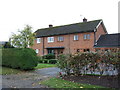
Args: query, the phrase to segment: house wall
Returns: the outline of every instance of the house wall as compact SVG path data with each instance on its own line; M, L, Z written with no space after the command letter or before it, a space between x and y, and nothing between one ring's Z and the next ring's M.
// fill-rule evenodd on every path
M96 42L102 34L107 34L104 29L102 24L100 24L95 34L96 34Z
M119 51L120 51L120 48L116 47L100 47L102 48L98 47L100 48L95 48L95 51L106 51L110 50L114 52Z
M39 49L39 51L38 55L43 55L43 38L44 38L44 55L48 54L48 52L46 48L49 47L65 47L63 50L63 54L72 53L72 54L77 53L78 48L81 53L82 51L83 53L84 49L89 49L91 51L95 51L94 47L93 49L94 44L94 40L95 40L94 36L94 32L88 32L84 33L80 33L65 35L59 35L59 36L63 36L64 37L64 41L58 41L58 36L51 36L52 37L54 37L54 42L52 42L48 43L47 38L49 37L43 37L42 36L41 40L42 38L41 43L37 44L35 39L34 44L31 48L35 49ZM101 34L105 34L105 33L104 29L102 25L99 25L99 26L96 32L96 40L98 40L98 39ZM84 36L84 34L90 34L90 39L86 39L85 41ZM79 39L78 40L74 40L74 35L78 35L79 37Z

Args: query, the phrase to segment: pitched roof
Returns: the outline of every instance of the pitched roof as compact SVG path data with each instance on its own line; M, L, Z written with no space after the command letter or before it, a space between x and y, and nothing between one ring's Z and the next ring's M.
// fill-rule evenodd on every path
M62 35L75 33L90 32L94 32L94 30L99 24L102 20L100 19L101 20L97 20L86 22L78 23L66 25L53 27L47 28L39 29L34 33L36 33L36 37L53 36L51 35Z
M99 47L120 47L120 39L119 41L120 37L120 33L115 33L117 34L109 34L101 35L96 44L94 47L96 48Z

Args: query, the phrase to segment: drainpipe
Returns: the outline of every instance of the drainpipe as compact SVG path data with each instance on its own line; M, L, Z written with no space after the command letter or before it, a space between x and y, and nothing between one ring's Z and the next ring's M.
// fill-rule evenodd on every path
M94 31L94 46L96 43L96 28Z
M42 49L43 53L43 57L44 55L44 36L43 39L43 51Z
M69 46L68 44L69 48L69 55L70 53L70 33L69 36Z

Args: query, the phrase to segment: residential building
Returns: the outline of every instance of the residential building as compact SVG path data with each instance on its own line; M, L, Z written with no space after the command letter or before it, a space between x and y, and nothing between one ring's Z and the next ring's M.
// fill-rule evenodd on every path
M49 25L49 28L37 29L39 30L35 31L36 35L36 39L34 41L34 45L30 48L34 48L32 49L36 50L36 53L41 56L51 53L55 54L56 56L60 54L66 54L70 53L72 54L80 52L93 51L95 51L94 46L101 35L106 34L108 34L107 33L106 29L102 20L100 20L86 21L88 20L84 18L83 21L78 23L66 25L61 26L57 26L53 27L53 25Z
M114 34L109 34L101 35L100 37L94 46L94 49L95 47L96 51L103 50L103 51L112 50L113 51L120 50L120 39L119 41L120 37L120 33L116 33Z

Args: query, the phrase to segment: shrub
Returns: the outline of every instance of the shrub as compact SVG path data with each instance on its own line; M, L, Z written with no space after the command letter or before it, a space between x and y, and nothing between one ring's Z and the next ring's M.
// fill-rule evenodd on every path
M53 54L46 54L48 55L44 55L43 58L46 59L55 59L55 55Z
M38 59L34 50L29 48L23 49L14 48L12 49L3 49L2 52L3 53L2 58L2 65L5 66L13 68L16 68L24 70L33 69L36 65L37 67L38 61L37 62Z
M51 64L56 64L57 63L57 59L50 59L49 62Z
M120 71L120 52L113 52L109 51L107 52L103 52L105 53L101 52L102 53L91 52L80 53L72 55L61 55L58 57L58 61L57 66L64 71L69 75L71 73L76 74L74 75L83 74L81 73L87 74L87 71L91 72L91 74L94 74L95 72L96 71L100 73L101 75L105 72L108 72L109 70L113 70L112 71L116 69L117 69L119 75Z

